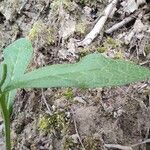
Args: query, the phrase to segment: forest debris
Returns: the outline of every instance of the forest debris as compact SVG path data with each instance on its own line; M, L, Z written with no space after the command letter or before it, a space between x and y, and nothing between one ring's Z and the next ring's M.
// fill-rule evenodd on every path
M73 18L66 10L63 5L64 4L60 4L56 10L56 13L53 9L52 14L54 13L55 15L58 14L58 19L55 24L57 24L57 28L59 28L58 31L59 37L59 41L63 40L62 41L62 47L64 44L66 43L64 43L66 39L67 39L75 32L76 28L76 22Z
M49 115L52 115L52 112L49 106L45 97L45 95L43 89L41 90L42 94L42 98L48 111L47 111Z
M83 38L85 39L77 43L78 46L86 46L90 44L91 44L91 43L98 35L102 29L107 19L110 15L114 8L115 8L118 1L119 0L113 0L106 8L103 13L99 20L98 21L95 25L94 27L89 34L87 34L85 38Z
M76 48L75 44L75 40L76 39L70 38L67 46L68 49L68 53L69 52L73 55L75 56Z
M83 12L84 14L87 19L90 18L91 18L91 14L92 8L91 8L87 6L86 6L83 8Z
M132 31L131 30L129 34L125 36L125 43L128 44L130 43L134 35L137 35L135 36L139 39L140 38L141 40L141 37L142 39L141 34L144 36L142 33L142 31L144 31L148 28L142 23L141 19L137 19L135 23L134 24Z
M71 54L66 50L68 49L62 48L59 50L58 56L63 59L67 59L67 55L68 56Z
M105 147L109 148L113 148L121 150L134 150L129 146L124 146L117 144L105 144Z
M124 12L130 13L129 14L134 12L134 11L138 9L138 6L136 2L134 1L136 0L126 0L128 1L124 1L123 0L122 5L124 8Z
M67 100L63 97L59 99L56 99L53 106L54 110L59 108L60 109L61 108L62 109L66 107L67 105Z
M82 97L76 96L75 98L74 96L74 101L76 101L83 104L86 104L86 100L85 102Z
M135 12L133 11L137 10L140 5L146 3L145 0L137 0L137 2L134 1L136 0L130 0L132 1L128 0L127 2L123 1L121 4L124 8L123 7L124 11L125 12L130 13L128 14ZM139 12L137 12L133 14L121 21L122 22L117 23L114 25L109 29L104 32L108 34L109 34L115 31L131 21L136 18L139 14Z
M76 22L71 18L70 17L68 14L65 19L64 17L64 19L61 23L61 28L59 30L59 35L64 41L66 39L75 32L75 28Z
M150 143L150 139L146 139L145 141L140 142L136 144L131 145L131 147L135 147L141 145L141 144Z
M78 128L77 127L77 123L75 119L75 116L73 110L71 110L74 124L75 130L79 141L81 145L83 150L86 150L81 138L79 134Z
M150 139L148 139L144 141L136 144L134 144L130 146L124 146L117 144L106 144L104 145L108 148L113 148L123 150L133 150L133 148L142 144L149 143L150 143Z
M109 34L119 29L120 28L134 19L134 17L130 17L132 16L125 18L125 19L118 23L114 25L109 29L104 32L108 34Z
M28 2L30 0L21 0L20 3L21 4L18 10L17 10L19 14L20 14L23 9Z
M129 13L129 14L132 13L137 10L139 6L146 3L146 1L144 0L136 0L138 1L132 0L126 0L128 1L123 1L121 4L123 7L124 12Z
M137 0L137 5L139 6L146 3L146 0Z
M137 19L133 27L133 30L138 33L144 31L145 26L144 25L141 20L142 19Z
M20 13L22 9L23 9L25 5L28 1L29 0L5 0L2 2L0 2L1 7L0 8L0 12L5 16L6 20L12 21L16 16L18 12L19 13Z

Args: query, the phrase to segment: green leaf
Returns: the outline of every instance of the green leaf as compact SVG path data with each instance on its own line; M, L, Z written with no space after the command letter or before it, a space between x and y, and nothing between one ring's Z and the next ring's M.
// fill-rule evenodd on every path
M11 82L17 78L22 76L24 73L29 63L32 56L33 51L31 43L28 39L24 38L22 38L18 40L11 44L7 47L5 48L3 52L4 54L4 61L3 63L7 65L7 76L5 82L2 87L3 90L10 82ZM11 103L12 103L12 99L13 99L16 92L16 90L11 93L10 91L8 98L9 96L8 103L8 108Z
M144 80L150 78L150 70L146 68L139 66L133 64L122 60L115 60L107 58L100 54L90 54L82 59L81 61L75 64L62 64L54 65L41 68L26 74L21 77L23 78L19 78L13 81L6 89L7 90L11 90L17 88L36 88L57 87L72 87L87 88L104 87L122 85L138 81Z
M2 65L0 63L0 82L2 79Z
M5 84L6 84L19 77L23 75L28 65L32 55L33 51L32 46L29 40L25 38L22 38L18 40L11 44L7 47L5 48L3 52L4 54L4 61L3 63L7 65L7 80Z

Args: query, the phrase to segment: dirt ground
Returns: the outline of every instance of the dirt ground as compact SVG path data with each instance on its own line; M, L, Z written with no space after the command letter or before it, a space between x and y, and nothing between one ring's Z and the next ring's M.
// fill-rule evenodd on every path
M150 81L144 81L135 84L111 88L84 89L66 88L34 89L24 89L18 90L14 104L13 113L11 118L12 138L13 150L121 150L130 150L127 146L131 146L132 150L150 150L150 144L141 142L150 138ZM75 47L73 43L83 39L92 29L101 15L106 6L109 4L109 0L19 0L0 0L0 60L3 60L2 50L16 39L27 36L31 39L34 49L34 54L28 70L32 70L47 65L69 63L77 62L81 57L91 53L98 52L103 53L112 58L129 60L143 66L150 67L150 3L148 0L137 8L134 12L129 12L124 9L123 0L119 1L113 15L106 22L103 29L98 37L87 47ZM112 33L108 34L105 31L115 24L123 20L130 15L134 15L134 19ZM1 132L0 137L0 150L4 150L3 143L3 137ZM107 144L118 144L123 147L114 148ZM0 129L2 132L3 126L3 122L0 118Z

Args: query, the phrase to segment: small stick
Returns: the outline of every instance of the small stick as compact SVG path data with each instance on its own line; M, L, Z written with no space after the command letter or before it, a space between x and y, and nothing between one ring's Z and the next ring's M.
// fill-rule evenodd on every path
M131 145L131 147L135 147L143 144L150 143L150 139L148 139L146 140L136 144Z
M118 1L119 0L112 0L112 1L106 8L103 13L103 14L95 25L94 27L89 34L87 34L84 40L77 43L78 46L86 46L92 43L92 42L98 35L102 29L107 19L110 15L112 11L115 7Z
M114 148L122 150L133 150L132 147L128 146L124 146L117 144L105 144L105 147L110 148Z
M53 115L52 114L50 107L49 107L46 99L44 95L43 88L42 91L42 98L47 108L49 115Z
M30 0L24 0L24 2L20 9L18 13L20 14L22 10L23 10L25 6L28 2Z
M136 13L126 18L120 22L114 25L109 29L104 32L108 34L109 34L115 31L123 26L133 20L138 16L140 12L136 12ZM138 8L140 5L145 3L145 0L138 0L137 3Z
M148 139L146 140L136 144L134 144L130 146L124 146L117 144L105 144L105 147L110 148L116 148L122 150L133 150L134 147L147 143L150 143L150 139Z
M120 22L112 26L112 27L105 31L105 33L109 34L119 29L120 28L134 19L134 17L128 17L126 18Z
M80 137L77 127L77 125L76 121L74 117L74 113L71 109L72 112L74 125L76 133L78 137L80 143L83 149L84 150L86 150L81 138Z

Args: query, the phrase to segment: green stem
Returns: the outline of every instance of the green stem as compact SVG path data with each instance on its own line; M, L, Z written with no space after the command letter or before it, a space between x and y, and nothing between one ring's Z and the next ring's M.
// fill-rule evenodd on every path
M0 89L1 87L5 81L7 74L7 66L8 65L4 64L2 66L2 78L0 82Z
M11 141L10 132L11 134L10 129L10 117L9 110L7 108L5 96L3 93L0 98L0 101L1 109L4 121L5 133L5 138L6 150L11 150Z

